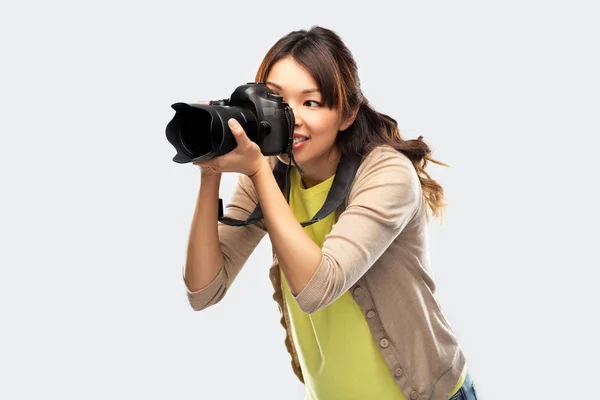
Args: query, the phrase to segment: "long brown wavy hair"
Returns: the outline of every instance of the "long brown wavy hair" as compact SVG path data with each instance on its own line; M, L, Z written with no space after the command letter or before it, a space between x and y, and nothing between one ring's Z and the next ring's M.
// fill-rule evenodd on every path
M341 110L342 120L350 116L358 108L356 119L350 127L336 137L336 142L340 147L343 154L357 155L363 158L379 145L387 144L406 155L412 162L418 174L425 199L434 216L443 219L444 207L444 189L425 171L428 161L444 166L450 166L431 157L432 151L420 135L417 139L403 139L396 120L373 109L361 91L356 62L339 35L331 30L318 26L314 26L309 30L299 30L291 32L280 39L272 46L265 56L256 75L256 82L265 82L273 65L281 59L290 56L312 76L321 92L323 105ZM427 222L430 214L426 209Z

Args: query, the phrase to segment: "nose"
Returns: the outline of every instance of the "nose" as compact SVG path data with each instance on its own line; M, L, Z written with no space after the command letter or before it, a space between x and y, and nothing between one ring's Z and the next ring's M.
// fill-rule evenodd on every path
M303 123L303 121L301 107L298 107L294 108L294 107L290 105L290 106L292 109L294 115L295 123L295 127L298 127L302 125Z

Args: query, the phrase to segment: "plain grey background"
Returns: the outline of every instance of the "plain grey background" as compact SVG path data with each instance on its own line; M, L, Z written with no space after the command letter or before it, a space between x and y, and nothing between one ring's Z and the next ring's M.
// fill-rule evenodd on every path
M430 164L428 171L445 189L448 206L444 223L433 220L430 225L431 258L442 308L460 339L481 399L530 399L597 398L598 365L598 220L597 160L599 99L598 14L595 3L525 1L424 3L375 1L361 2L224 2L40 1L3 3L0 7L1 204L0 211L0 399L303 399L303 387L292 373L268 274L272 251L267 237L257 248L222 303L200 313L192 311L186 300L181 273L199 184L199 167L173 163L174 149L165 138L165 126L174 114L170 104L228 97L236 86L252 81L264 54L280 37L293 30L321 25L340 33L357 60L363 91L375 108L396 118L404 138L424 137L436 158L451 165L450 169ZM228 203L237 175L224 174L220 196Z

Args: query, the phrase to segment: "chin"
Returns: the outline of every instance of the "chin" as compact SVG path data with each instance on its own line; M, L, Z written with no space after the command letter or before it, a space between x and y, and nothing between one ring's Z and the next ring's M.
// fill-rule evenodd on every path
M298 155L294 154L294 159L297 164L304 170L306 166L310 161L310 159L309 158L308 161L304 155ZM287 165L289 164L292 166L294 166L293 162L290 164L290 160L287 154L284 153L277 156L280 161Z
M286 164L287 164L290 162L289 158L287 154L283 153L284 154L279 154L277 157L280 161ZM301 158L297 157L294 153L294 159L297 163L301 165L301 162L302 158L300 157ZM292 164L293 166L293 163Z
M289 158L286 153L277 155L278 160L282 162L287 164L289 162Z

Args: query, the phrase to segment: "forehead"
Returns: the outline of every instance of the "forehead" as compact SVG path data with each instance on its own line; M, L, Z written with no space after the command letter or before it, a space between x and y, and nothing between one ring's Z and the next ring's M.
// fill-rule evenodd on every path
M310 74L310 73L303 68L290 57L286 57L276 62L272 67L267 77L266 81L277 85L284 91L289 92L300 92L311 89L318 89L317 83Z

